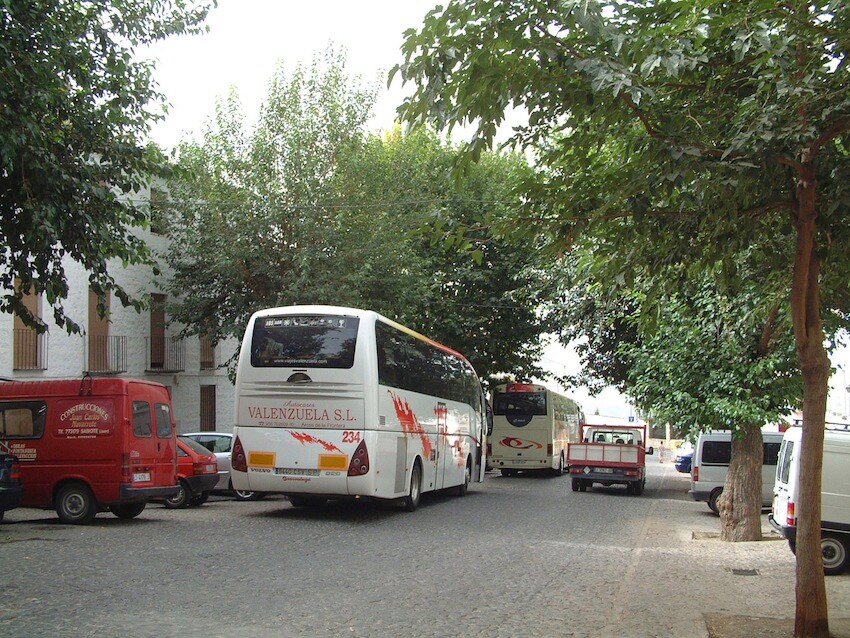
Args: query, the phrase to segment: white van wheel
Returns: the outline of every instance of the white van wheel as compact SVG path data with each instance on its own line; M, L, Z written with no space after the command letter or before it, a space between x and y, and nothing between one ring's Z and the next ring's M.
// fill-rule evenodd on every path
M824 574L829 575L835 575L844 572L850 565L850 557L848 557L848 546L840 537L829 534L824 534L821 541L821 545L824 570Z
M715 488L711 493L708 500L708 505L712 512L719 516L719 508L717 502L723 490L722 488Z

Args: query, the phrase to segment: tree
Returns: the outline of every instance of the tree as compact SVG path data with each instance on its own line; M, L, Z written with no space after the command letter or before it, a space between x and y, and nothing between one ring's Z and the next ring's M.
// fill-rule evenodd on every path
M149 223L147 202L137 200L143 183L155 176L169 174L168 164L162 154L141 144L152 123L161 116L151 109L163 99L152 82L150 63L133 60L138 47L174 34L198 32L212 2L185 2L173 0L112 0L105 2L11 0L0 5L0 178L0 241L0 286L6 291L0 298L0 311L15 313L39 331L47 330L47 324L24 307L23 296L43 293L53 308L55 324L72 332L79 332L79 325L63 310L68 291L63 259L68 256L88 269L91 287L102 299L111 288L125 305L141 305L115 283L106 266L111 258L129 263L152 263L147 246L132 231Z
M581 339L582 379L592 386L612 384L631 397L637 407L656 422L671 423L692 436L709 429L732 430L734 451L720 505L721 539L733 541L761 540L762 471L762 424L777 422L800 404L801 390L789 317L781 295L763 298L762 273L756 270L762 256L752 251L736 257L737 277L702 271L684 279L671 267L654 276L677 282L674 289L655 302L652 313L644 310L649 270L636 273L629 288L607 287L608 275L595 272L593 255L575 260L585 266L564 266L562 297L551 305L550 320L565 327L560 334L564 343ZM574 249L573 257L584 253Z
M376 310L466 354L484 379L503 371L523 376L539 376L539 337L544 328L537 314L540 285L531 267L536 257L532 245L515 246L486 237L464 241L478 258L458 254L454 240L434 242L418 229L428 224L449 230L458 224L477 225L488 213L516 200L511 192L530 169L520 156L485 154L480 165L458 182L451 175L455 151L427 131L406 137L399 128L382 136L367 136L364 127L373 96L345 73L343 56L332 51L287 75L282 68L273 82L256 129L248 132L235 94L219 106L202 142L181 144L179 165L185 178L172 183L169 229L172 249L167 259L174 272L168 287L179 300L169 314L190 333L206 334L216 341L241 335L251 314L259 308L310 303L363 307Z
M673 254L693 263L715 262L767 237L793 236L794 250L776 253L772 272L791 274L789 300L798 361L803 381L803 484L798 519L796 636L828 636L825 590L820 552L820 481L829 361L824 345L823 315L838 310L846 320L847 299L838 284L848 280L847 241L850 109L847 56L850 9L844 1L771 3L749 0L734 3L662 1L651 3L468 0L455 2L429 13L420 32L408 31L403 49L406 59L395 71L418 86L400 109L410 123L433 122L439 127L474 122L476 127L468 151L473 159L490 144L509 104L522 106L529 115L528 125L517 129L511 141L540 149L540 165L555 169L544 176L536 228L564 241L581 229L613 226L620 237L620 262L664 263ZM609 140L618 140L619 156L605 158L599 150ZM577 173L586 179L578 195L563 189Z

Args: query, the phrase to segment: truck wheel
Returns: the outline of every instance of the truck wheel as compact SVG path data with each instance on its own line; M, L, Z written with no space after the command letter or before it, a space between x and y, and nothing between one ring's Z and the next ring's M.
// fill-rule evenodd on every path
M586 492L587 489L590 484L589 481L583 479L579 479L579 491L582 492Z
M173 509L184 508L188 506L191 495L189 485L182 479L180 479L178 484L179 490L174 496L165 499L164 504L166 508Z
M709 494L708 504L709 508L717 515L719 515L719 508L717 502L718 499L722 493L723 489L721 488L716 488Z
M117 517L121 519L127 520L135 518L143 512L146 506L145 502L140 503L122 503L109 506L110 511Z
M80 483L72 483L62 487L57 494L55 508L58 516L63 523L70 524L85 524L91 522L97 512L97 504L93 494L87 486Z
M642 481L639 481L632 484L633 485L632 494L636 496L638 496L642 495L644 486Z
M573 478L571 482L572 491L575 492L579 491L580 487L580 480L575 478Z
M844 572L850 565L850 556L848 553L848 545L840 536L824 533L821 542L822 555L825 575L835 575Z
M417 459L414 464L411 476L408 496L404 500L405 509L410 512L417 510L421 495L422 470L419 460Z

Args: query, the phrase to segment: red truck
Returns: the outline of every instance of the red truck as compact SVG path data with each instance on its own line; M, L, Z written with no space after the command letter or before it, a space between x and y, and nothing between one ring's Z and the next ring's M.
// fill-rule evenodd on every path
M151 498L169 498L178 493L175 424L170 396L166 387L154 382L120 378L86 378L22 381L0 381L0 451L18 456L20 463L20 475L23 491L21 506L55 509L62 523L81 524L90 522L98 512L108 510L120 518L129 519L139 515Z
M645 455L652 455L654 451L652 447L646 447L647 426L595 425L581 425L581 442L570 444L568 450L568 462L573 491L584 491L595 483L606 486L624 484L629 494L639 495L643 493L646 478Z

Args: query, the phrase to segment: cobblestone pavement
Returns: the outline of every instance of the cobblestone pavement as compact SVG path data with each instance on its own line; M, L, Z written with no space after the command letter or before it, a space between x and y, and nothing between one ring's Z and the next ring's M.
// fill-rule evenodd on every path
M0 530L3 584L0 600L0 636L229 636L246 634L268 636L480 636L490 638L525 636L771 638L789 635L794 612L794 558L783 540L728 544L715 540L719 520L702 504L689 500L687 476L653 457L646 492L641 497L627 496L620 486L573 493L567 478L530 476L507 478L491 473L464 498L445 495L424 497L419 510L411 514L386 503L348 503L298 510L280 496L246 504L215 496L203 507L171 511L153 503L136 521L122 521L107 513L85 528L61 525L53 512L25 509L9 511ZM850 574L827 578L831 626L838 636L850 636Z

